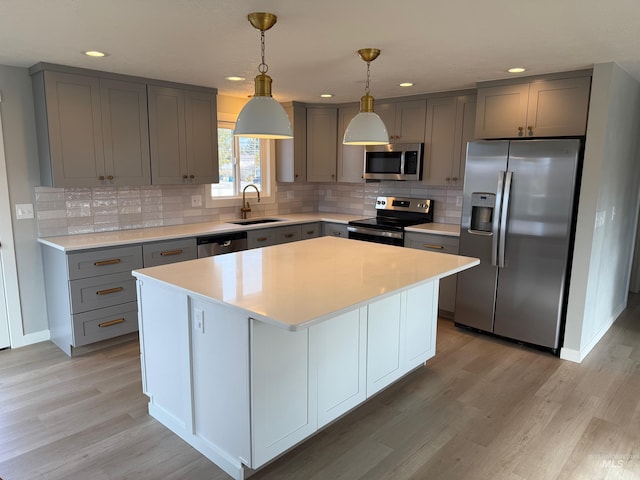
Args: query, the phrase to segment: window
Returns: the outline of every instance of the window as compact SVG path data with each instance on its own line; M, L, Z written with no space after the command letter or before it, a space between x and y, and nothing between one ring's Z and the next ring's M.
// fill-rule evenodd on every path
M269 171L269 164L271 141L255 138L233 137L234 124L227 122L219 122L218 131L219 183L211 185L211 197L214 202L211 206L215 204L216 199L227 199L241 196L243 188L250 184L255 184L260 191L262 197L267 198L270 192Z

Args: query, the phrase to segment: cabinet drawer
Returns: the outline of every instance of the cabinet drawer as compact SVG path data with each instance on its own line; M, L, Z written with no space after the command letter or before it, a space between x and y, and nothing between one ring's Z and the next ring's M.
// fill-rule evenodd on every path
M309 224L305 224L301 225L301 238L306 239L315 238L321 236L322 232L322 227L320 223L313 223Z
M194 238L147 244L143 244L142 249L143 261L144 267L149 267L179 262L197 258L197 251L196 240Z
M247 236L248 248L250 249L268 246L273 245L277 243L276 238L276 234L275 229L266 229L262 230L255 230L247 232Z
M300 225L296 225L292 226L286 227L281 227L276 229L276 243L278 244L292 242L301 240L301 229Z
M419 234L407 232L405 239L405 245L411 248L420 249L442 253L457 254L459 246L459 239L455 237L439 235Z
M137 307L137 302L130 302L125 304L96 310L80 314L72 315L73 322L74 346L80 346L133 332L138 330Z
M124 272L114 274L101 276L97 277L74 280L70 282L71 308L71 313L75 314L105 307L136 301L136 286L134 277L132 277L131 272Z
M335 236L344 238L348 238L348 232L346 224L331 223L325 223L323 226L323 236Z
M67 260L70 280L85 278L100 275L111 274L119 272L130 272L135 269L142 268L142 247L138 245L136 246L118 247L101 250L97 250L67 254Z

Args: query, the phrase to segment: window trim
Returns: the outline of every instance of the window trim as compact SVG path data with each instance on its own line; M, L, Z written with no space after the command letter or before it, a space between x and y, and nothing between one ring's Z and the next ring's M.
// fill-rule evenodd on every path
M275 141L271 140L262 140L262 148L266 157L263 164L267 167L266 172L261 171L262 179L262 185L267 187L268 191L260 191L261 204L273 204L276 200L276 185L275 176L276 160ZM242 194L240 191L238 196L230 197L215 197L211 196L211 188L209 185L206 190L205 201L206 208L237 207L242 208ZM236 119L235 116L218 112L218 123L217 127L234 127ZM247 192L247 198L253 198L256 196L255 191L252 189Z

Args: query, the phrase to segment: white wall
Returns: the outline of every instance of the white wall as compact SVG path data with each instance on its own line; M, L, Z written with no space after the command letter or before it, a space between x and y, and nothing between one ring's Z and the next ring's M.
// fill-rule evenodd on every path
M564 343L561 357L580 362L608 329L626 306L636 227L640 186L639 138L640 130L640 84L615 63L599 64L594 67L588 128L577 223L575 246Z
M39 184L39 169L35 130L35 123L31 80L26 68L11 67L0 65L0 84L2 116L10 202L12 211L12 218L22 313L23 333L27 335L39 332L48 332L41 252L36 240L37 236L35 219L27 220L15 220L15 204L26 203L34 203L34 187Z

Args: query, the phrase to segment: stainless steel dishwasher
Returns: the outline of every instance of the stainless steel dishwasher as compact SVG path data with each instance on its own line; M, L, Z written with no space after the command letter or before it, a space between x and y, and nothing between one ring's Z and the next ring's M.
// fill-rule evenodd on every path
M217 234L198 237L196 238L197 244L197 258L203 258L228 253L244 250L247 250L248 246L247 241L247 233L243 231L244 232L235 232L224 234Z

